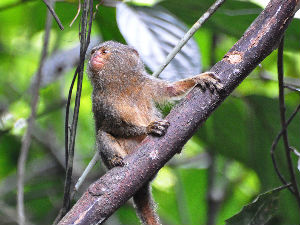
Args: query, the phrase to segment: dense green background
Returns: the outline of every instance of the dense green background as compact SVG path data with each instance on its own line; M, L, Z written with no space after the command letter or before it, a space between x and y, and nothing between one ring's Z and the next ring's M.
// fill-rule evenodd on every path
M163 168L153 182L153 192L163 224L207 224L208 217L214 217L218 225L225 224L225 220L239 212L243 206L251 202L258 194L281 185L276 175L271 161L270 152L272 141L280 130L280 123L278 101L278 85L276 81L276 51L265 59L208 120L187 144L184 151ZM0 224L15 224L16 214L16 168L22 137L30 111L30 84L38 67L44 31L46 8L42 1L29 1L7 9L3 7L17 1L1 0L0 5L0 153ZM63 161L64 129L65 102L74 69L41 89L35 130L26 169L25 203L27 217L33 224L51 224L57 214L62 202L64 172L61 165ZM201 50L203 70L210 68L210 55L215 51L216 59L220 60L223 56L240 37L262 9L252 3L245 1L228 0L220 10L196 33L195 38ZM84 77L76 145L75 178L79 176L95 152L95 134L91 106L91 87L86 75ZM65 27L65 31L60 31L54 22L51 32L50 53L71 47L78 43L78 20L70 29L68 25L77 12L77 5L69 2L57 2L55 9ZM299 85L300 64L299 45L300 32L298 19L294 19L287 31L284 63L286 78ZM213 1L167 0L159 3L175 15L188 26L191 26ZM114 8L100 7L93 25L92 35L124 42L117 25ZM279 208L269 224L291 225L299 223L299 209L293 196L286 190L280 191ZM110 224L139 224L132 207L129 202L119 210L105 223ZM299 115L289 127L289 138L291 145L299 148ZM299 94L286 90L287 115L290 115L299 102ZM280 169L288 176L281 141L276 153ZM82 190L104 172L103 167L97 164ZM212 193L218 210L214 210L214 215L208 212L209 202L208 193ZM217 39L216 49L212 49L212 38L214 34ZM270 76L270 80L260 79L262 74ZM295 172L299 179L299 170ZM295 156L294 165L298 164Z

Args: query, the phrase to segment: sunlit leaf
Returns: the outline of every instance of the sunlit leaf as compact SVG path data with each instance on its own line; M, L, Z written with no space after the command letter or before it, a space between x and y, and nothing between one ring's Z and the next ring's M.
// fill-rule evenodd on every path
M146 65L153 71L157 69L169 53L184 35L187 31L186 26L174 16L164 9L160 7L154 7L150 8L129 6L125 4L119 4L117 7L117 20L119 28L127 43L135 47L139 52ZM166 68L164 72L160 76L161 78L169 80L175 80L199 73L201 70L200 55L198 47L195 41L191 39Z
M286 188L286 186L284 187L280 187L259 195L253 202L243 207L243 209L237 214L230 218L231 219L226 220L226 225L263 225L267 223L272 217L276 211L278 206L278 204L279 192L285 188Z
M263 9L263 8L249 1L233 0L227 0L213 16L204 24L203 28L209 29L213 32L222 33L238 38L242 36L244 32L250 25ZM191 0L165 0L159 4L163 6L168 10L173 13L179 18L188 24L193 24L199 19L202 14L206 12L211 5L216 1L214 0L199 1ZM300 44L299 39L300 31L299 27L300 21L299 19L294 19L291 24L287 30L285 37L289 40L284 46L290 50L295 51L300 48Z

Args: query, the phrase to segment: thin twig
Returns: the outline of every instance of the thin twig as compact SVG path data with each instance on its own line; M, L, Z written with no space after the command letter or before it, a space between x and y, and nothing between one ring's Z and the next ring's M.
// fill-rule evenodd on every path
M68 143L69 125L69 114L70 106L72 95L72 93L76 78L77 78L78 72L79 67L77 67L72 80L69 90L67 101L66 108L65 125L65 162L66 168L68 167L68 163L69 153L68 147L69 141Z
M28 126L23 137L21 149L20 154L18 161L18 166L17 170L18 176L18 183L17 187L18 191L17 198L17 207L19 224L21 225L25 224L24 198L24 188L25 166L31 142L33 128L34 126L34 122L36 115L38 101L40 84L41 84L42 73L42 69L47 55L50 31L52 24L52 18L50 13L47 13L47 17L46 21L45 30L44 42L39 65L38 71L36 77L35 85L33 85L31 107L31 114L28 120ZM54 4L51 0L50 4Z
M77 192L82 184L83 182L86 178L88 174L92 169L98 161L100 158L99 152L97 150L96 152L86 168L78 180L75 186L74 191L75 192Z
M279 178L283 184L286 184L287 182L284 178L279 169L275 158L275 151L278 143L283 133L283 128L277 135L274 140L271 147L271 156L274 167L277 174ZM285 127L287 128L296 115L300 110L300 103L295 110L289 118L286 123L286 125Z
M78 0L78 7L77 12L74 18L71 22L69 26L71 27L77 18L81 10L81 0Z
M9 219L7 220L9 221L4 224L14 224L18 223L18 219L16 217L16 213L17 213L15 209L15 208L12 207L6 204L5 202L1 201L0 202L0 208L1 214L5 215L5 220ZM33 225L34 224L30 221L26 222L31 225Z
M99 7L99 6L103 4L104 0L102 0L96 5L95 9L96 8L95 12L94 13L93 18L94 20L97 13L98 13Z
M49 158L44 158L46 159L35 159L29 162L26 166L26 170L27 174L24 178L24 182L26 183L31 181L35 179L35 180L42 177L47 173L50 173L50 171L57 171L57 166L53 161L53 160ZM15 174L11 174L1 180L0 187L0 195L1 197L14 192L17 187L17 175ZM17 214L15 215L16 219L18 219L16 216ZM28 223L28 220L25 221ZM1 211L1 206L0 209Z
M290 177L296 199L299 206L300 208L300 198L299 191L297 185L293 166L288 139L288 135L286 125L285 111L286 111L284 95L283 78L284 74L283 61L284 38L284 37L283 35L278 50L278 58L277 65L278 73L279 93L279 100L281 124L283 132L282 134L285 150L288 167L290 173Z
M78 118L80 105L80 99L82 87L83 71L85 56L88 44L89 44L87 40L86 33L87 29L88 7L93 7L88 5L90 1L84 1L82 17L81 18L81 29L80 33L81 35L80 40L81 44L80 59L80 63L78 67L77 86L77 91L75 101L74 111L73 118L71 126L70 136L69 151L68 149L69 156L67 165L68 165L66 174L65 191L64 199L64 203L63 207L67 209L67 211L70 207L70 197L71 181L73 166L73 162L75 142ZM88 28L91 29L91 27ZM89 32L90 34L90 29Z
M300 88L299 88L289 85L284 84L283 87L289 89L293 91L300 92Z
M292 86L296 88L300 88L300 79L296 78L289 77L285 77L284 80L284 86ZM278 81L278 79L276 79L269 75L264 72L265 73L260 73L259 75L260 79L269 81L273 81L277 83ZM256 79L255 77L254 79Z
M65 128L65 138L66 160L66 176L64 190L64 195L63 206L59 214L54 222L55 225L66 213L70 209L70 205L71 193L70 195L72 176L75 141L77 126L80 104L80 99L82 87L83 74L84 66L84 62L86 54L87 49L90 42L90 37L92 24L93 8L93 0L85 0L83 4L80 28L80 61L73 78L71 86L69 91L69 95L67 103L66 115ZM75 101L74 112L72 120L71 128L70 133L70 143L68 138L69 118L69 110L72 90L77 76L77 89ZM87 30L87 26L89 26L88 33ZM89 22L88 19L88 14L89 16Z
M61 30L64 30L64 27L56 14L53 8L49 3L47 0L43 0L43 1L46 5L48 9L51 13L58 25Z
M169 54L165 60L155 73L153 73L154 78L155 77L158 77L160 74L170 62L182 48L194 34L213 14L225 1L226 0L217 0L199 19L190 29L179 42L173 49Z

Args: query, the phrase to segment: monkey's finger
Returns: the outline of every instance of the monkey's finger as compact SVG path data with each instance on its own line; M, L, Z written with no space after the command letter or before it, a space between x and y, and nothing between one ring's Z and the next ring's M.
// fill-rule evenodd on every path
M165 134L167 130L167 128L163 127L165 128L159 129L160 128L154 129L152 130L151 134L157 136L161 136L165 135Z
M218 92L220 92L223 88L222 82L221 84L219 81L213 81L211 84L214 89Z
M153 129L151 133L152 135L159 136L159 137L164 135L166 133L162 130L159 130Z
M211 93L215 93L213 92L217 91L217 83L219 82L217 82L210 81L206 83L207 87Z
M171 124L167 121L165 120L164 120L158 120L160 121L156 121L152 122L152 125L155 126L165 126L163 127L168 126Z
M123 162L123 158L121 157L122 156L116 155L111 159L111 163L113 167L120 166L122 167L126 164Z
M158 136L162 136L166 133L168 126L169 128L170 123L168 121L164 120L159 120L161 121L154 121L151 123L150 123L148 127L149 127L149 134L155 135Z
M220 79L216 77L212 78L213 77L206 77L208 78L204 80L205 83L207 88L209 89L211 93L214 93L215 91L219 92L223 87L223 86L220 81Z
M206 89L207 86L204 80L200 80L197 84L198 88L199 86L203 93L204 92L206 91Z
M218 83L214 86L216 86L216 90L219 92L222 92L223 88L223 85L220 83Z
M209 72L211 71L203 73L201 75L202 79L211 80L217 80L215 81L220 82L220 80L216 73L214 72Z

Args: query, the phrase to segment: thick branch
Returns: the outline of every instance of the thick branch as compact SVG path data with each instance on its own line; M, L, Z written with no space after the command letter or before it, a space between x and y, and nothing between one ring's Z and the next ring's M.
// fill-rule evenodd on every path
M174 108L166 118L170 122L170 126L165 136L160 138L154 137L147 137L135 153L125 158L125 167L116 167L109 171L97 181L91 185L71 210L62 220L59 224L99 224L109 216L123 204L145 183L170 159L177 153L206 119L251 71L268 55L277 47L280 39L292 18L298 1L294 0L283 1L279 0L271 0L266 8L246 31L243 36L222 59L211 70L218 74L224 86L224 92L221 96L217 95L213 95L208 92L203 93L200 89L196 88L191 91L184 100Z

